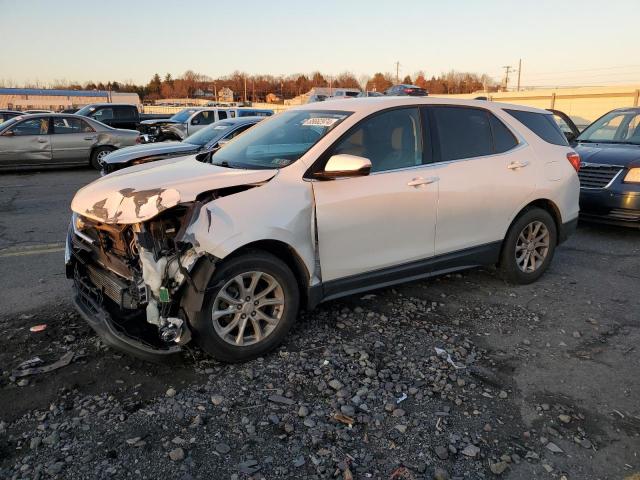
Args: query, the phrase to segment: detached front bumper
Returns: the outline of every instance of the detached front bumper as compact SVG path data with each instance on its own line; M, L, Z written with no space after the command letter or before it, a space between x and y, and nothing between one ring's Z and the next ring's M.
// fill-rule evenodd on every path
M146 326L143 319L135 318L135 310L129 315L118 316L117 312L121 310L113 299L121 294L122 302L126 302L126 296L118 288L117 279L109 280L110 272L104 271L97 273L100 267L88 264L86 256L82 254L82 242L74 238L74 234L71 228L67 237L65 252L66 276L73 280L73 303L77 310L83 318L107 345L147 361L156 362L166 360L181 352L183 348L177 344L164 345L148 343L142 337L132 334L127 327L133 324Z
M130 336L116 323L108 312L103 306L103 294L84 278L77 276L74 280L74 287L73 302L78 312L107 345L147 361L160 361L181 352L182 348L178 345L169 346L165 348L154 347L140 340Z

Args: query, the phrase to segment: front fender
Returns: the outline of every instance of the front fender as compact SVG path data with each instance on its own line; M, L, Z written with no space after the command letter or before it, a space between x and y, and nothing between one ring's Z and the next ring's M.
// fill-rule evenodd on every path
M221 197L203 205L195 218L185 231L185 240L193 244L198 253L204 253L223 259L244 246L262 240L275 240L286 244L292 248L303 262L312 279L315 271L315 247L313 216L313 196L311 186L306 182L279 182L275 179L259 186L251 186L246 190Z

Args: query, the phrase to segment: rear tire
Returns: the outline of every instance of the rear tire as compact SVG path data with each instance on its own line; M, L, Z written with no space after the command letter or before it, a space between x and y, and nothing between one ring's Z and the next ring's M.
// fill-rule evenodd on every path
M275 348L283 341L296 319L299 305L299 288L294 275L285 263L276 257L266 252L250 252L223 262L210 280L208 288L209 292L202 310L192 323L194 339L205 352L222 361L233 363L245 361L265 354Z
M503 276L508 282L516 284L528 284L537 280L547 269L553 257L557 241L557 229L554 219L547 211L533 206L520 214L511 226L504 240L499 267Z
M104 157L113 151L114 149L110 147L98 147L91 153L90 163L93 168L99 171L102 170L103 161Z

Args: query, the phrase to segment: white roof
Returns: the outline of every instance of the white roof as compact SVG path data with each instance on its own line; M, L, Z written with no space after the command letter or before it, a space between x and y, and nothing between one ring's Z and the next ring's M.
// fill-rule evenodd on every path
M376 97L356 98L341 100L332 100L324 102L316 102L303 105L298 107L293 107L297 110L301 109L306 110L328 110L347 111L365 114L388 108L399 106L419 105L450 105L480 107L489 110L501 110L506 108L510 109L549 114L546 110L525 106L491 101L430 97L392 96L386 97L382 97Z

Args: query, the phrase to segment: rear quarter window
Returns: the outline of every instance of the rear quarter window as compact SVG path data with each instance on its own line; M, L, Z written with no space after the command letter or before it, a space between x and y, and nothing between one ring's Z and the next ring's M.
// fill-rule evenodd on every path
M546 114L517 110L505 109L505 111L524 125L541 139L548 143L563 146L569 146L568 141L554 120L552 113Z

